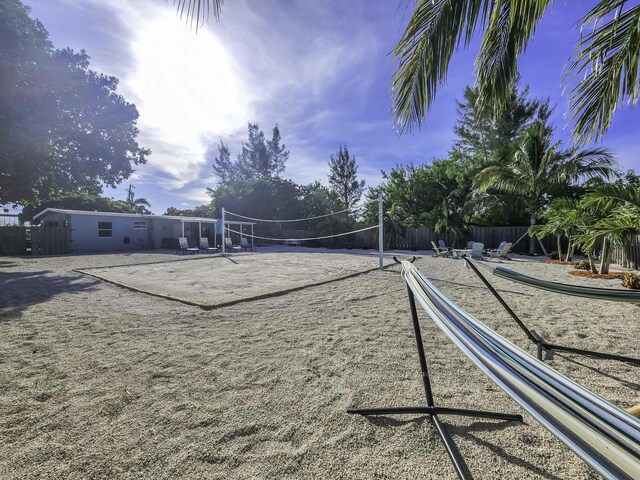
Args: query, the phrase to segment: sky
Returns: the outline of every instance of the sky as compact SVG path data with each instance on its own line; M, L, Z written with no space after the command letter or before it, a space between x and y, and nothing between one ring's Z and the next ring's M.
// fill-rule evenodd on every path
M276 123L290 155L284 176L304 185L318 180L327 185L328 159L344 144L358 163L358 175L371 187L382 182L382 173L399 164L421 165L446 156L455 140L456 99L461 99L465 87L475 82L474 62L480 40L454 54L446 83L440 87L423 127L399 136L392 126L390 82L395 69L391 53L410 15L399 0L328 0L323 2L283 0L226 0L219 21L213 17L197 31L177 14L172 0L26 0L32 15L44 24L56 48L84 49L91 58L91 69L119 78L118 92L139 108L139 145L151 149L147 164L138 166L132 178L115 188L106 188L103 195L124 200L129 182L135 187L136 196L147 198L154 213L163 214L168 207L189 208L210 202L206 189L217 184L211 167L220 139L228 145L234 159L247 135L247 122L257 122L269 139ZM569 146L571 126L567 119L568 96L561 78L580 31L574 25L588 2L571 0L557 3L546 13L519 64L522 85L529 85L531 96L548 97L556 107L552 119L559 140ZM624 106L617 111L613 124L599 145L610 149L623 170L640 170L636 146L640 120L640 110Z

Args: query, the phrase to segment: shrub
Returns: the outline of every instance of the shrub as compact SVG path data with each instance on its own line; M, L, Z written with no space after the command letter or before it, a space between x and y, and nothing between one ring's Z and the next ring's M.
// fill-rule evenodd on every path
M552 260L559 260L559 255L557 251L552 251L554 252L550 252L549 257Z
M574 265L576 269L583 270L591 270L590 264L589 262L584 260L576 261Z
M633 273L625 273L623 279L622 283L624 287L632 289L640 289L640 275Z

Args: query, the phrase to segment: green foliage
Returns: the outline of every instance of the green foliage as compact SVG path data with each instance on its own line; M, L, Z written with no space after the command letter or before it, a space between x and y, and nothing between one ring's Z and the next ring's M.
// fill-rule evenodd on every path
M495 118L482 109L477 88L466 87L463 94L464 100L457 102L458 119L454 127L454 131L458 139L454 145L454 149L466 156L478 160L481 164L487 161L498 151L502 150L517 138L520 132L535 121L546 123L552 111L549 105L549 99L528 99L529 87L525 87L522 91L518 90L516 82L511 87L504 110Z
M590 263L589 262L584 260L581 260L576 262L575 261L574 266L575 268L581 270L585 270L590 271L591 269Z
M474 178L474 187L480 192L488 192L522 199L525 203L533 225L542 209L552 197L560 194L568 188L570 184L584 178L599 176L608 178L616 175L615 163L607 150L599 148L580 150L575 149L561 150L560 143L552 144L552 130L541 122L536 122L523 131L519 140L497 154Z
M136 198L135 196L134 187L130 184L127 190L127 196L125 202L132 210L138 213L143 214L150 214L151 212L145 207L150 207L150 203L144 198Z
M512 85L517 76L517 61L534 35L537 26L552 0L527 0L515 1L495 0L480 2L470 0L450 1L437 1L421 0L414 3L414 10L403 35L393 51L399 66L393 78L394 117L401 131L409 130L414 126L422 123L429 108L435 99L438 86L446 81L449 65L455 50L461 46L468 47L477 31L483 32L482 43L476 61L478 90L481 107L495 117L505 110ZM572 116L576 121L573 133L579 141L601 138L609 127L618 104L627 98L634 106L640 97L640 81L638 75L638 60L640 52L640 37L637 26L640 20L640 5L627 6L624 0L601 0L580 20L580 37L565 76L569 82L579 79L570 92Z
M467 163L459 161L455 156L447 159L434 160L431 165L413 166L397 166L388 173L383 172L384 182L379 188L370 190L367 197L370 201L375 199L379 190L383 190L383 205L385 216L385 225L392 224L398 235L406 227L424 227L437 228L442 231L461 231L468 223L470 217L465 208L471 189L471 175L472 167ZM377 202L367 204L366 215L368 224L377 220Z
M329 176L329 184L338 194L344 206L348 208L355 206L359 202L365 187L365 180L357 180L357 166L355 157L350 157L346 144L343 149L341 145L339 151L335 156L331 154L329 162L330 171Z
M271 140L266 140L263 132L257 123L248 123L248 140L243 143L241 152L237 156L237 161L232 161L229 149L221 139L217 148L217 157L211 147L206 155L212 163L213 172L218 177L220 185L228 185L238 181L277 177L285 170L287 161L289 157L289 152L281 142L281 135L277 125L273 128Z
M37 204L28 204L24 206L20 215L21 221L32 221L33 217L47 208L56 208L73 210L111 212L122 213L137 213L126 202L119 200L115 200L104 197L81 192L66 192L51 198L44 202Z
M6 0L0 3L0 83L0 203L34 203L69 191L84 191L94 195L101 194L103 185L115 186L133 173L132 164L144 164L150 152L136 143L138 113L134 105L128 103L116 92L118 80L114 77L98 74L89 68L89 58L85 52L76 53L69 49L54 50L41 23L28 17L28 9L19 0Z
M178 209L174 207L169 207L163 215L176 216L196 217L209 218L215 218L211 205L202 205L194 207L193 209Z
M220 218L222 207L228 210L238 214L259 218L272 219L281 219L300 218L303 211L303 203L301 199L301 187L292 181L276 177L270 178L260 178L249 180L241 180L225 185L221 185L214 189L207 189L212 199L212 208L215 218Z
M640 275L634 273L630 273L628 272L624 274L622 283L625 288L634 289L640 289Z

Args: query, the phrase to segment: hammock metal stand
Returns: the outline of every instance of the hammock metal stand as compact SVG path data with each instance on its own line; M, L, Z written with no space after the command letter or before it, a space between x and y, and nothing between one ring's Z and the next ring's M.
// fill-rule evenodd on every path
M427 414L435 428L441 440L459 478L464 479L472 479L465 462L445 427L438 417L439 414L445 414L523 422L523 416L516 414L509 414L485 411L453 408L435 406L425 355L423 342L416 307L414 295L411 289L407 286L410 307L414 332L417 348L427 406L395 407L365 408L347 408L347 414L374 415L403 414Z
M640 365L640 359L583 349L576 348L550 343L545 340L538 334L534 330L530 330L521 320L470 260L465 257L464 259L466 263L496 298L507 312L524 332L530 341L536 345L536 355L539 360L543 360L543 352L547 352L553 354L554 351L562 351L587 356L625 362L633 364Z

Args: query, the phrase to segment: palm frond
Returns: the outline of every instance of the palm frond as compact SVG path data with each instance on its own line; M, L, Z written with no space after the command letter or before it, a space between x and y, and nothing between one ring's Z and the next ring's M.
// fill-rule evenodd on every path
M211 14L213 14L216 19L219 19L224 0L173 0L173 4L181 19L185 17L192 29L195 23L196 32L199 27L209 20Z
M399 64L392 80L394 121L400 132L410 131L414 125L420 126L435 97L438 85L446 80L449 63L455 50L461 42L468 45L479 21L485 21L489 11L491 0L418 0L412 15L402 37L395 47L393 53Z
M519 55L523 52L528 42L535 32L538 23L552 0L502 0L495 1L476 62L476 68L478 73L476 82L479 89L480 107L495 116L502 112L506 106L513 83L517 77L517 64Z
M572 61L565 76L565 81L573 81L579 75L585 76L571 91L570 107L573 113L570 119L575 120L574 133L578 142L583 143L593 139L600 140L610 125L615 112L621 100L628 99L634 107L640 98L639 66L640 58L640 4L622 12L626 2L622 0L602 0L581 21L584 28L597 23L615 11L613 18L594 28L592 32L582 38L575 47Z

